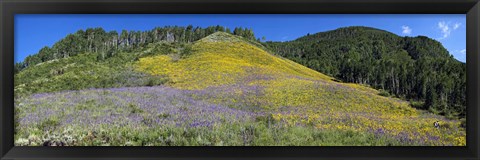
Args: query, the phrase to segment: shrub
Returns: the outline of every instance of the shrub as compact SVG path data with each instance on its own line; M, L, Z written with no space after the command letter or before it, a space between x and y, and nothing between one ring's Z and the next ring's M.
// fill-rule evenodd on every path
M419 101L410 101L410 106L414 108L421 109L426 109L424 103L425 102Z
M256 122L264 123L269 128L273 125L275 124L275 119L274 119L272 114L267 114L269 115L261 116L256 117Z
M39 124L39 128L45 131L49 131L52 130L57 127L60 123L58 119L54 118L50 117L52 118L49 118Z
M192 46L187 44L188 45L183 46L185 47L183 48L179 51L181 58L183 58L187 57L193 53L193 49Z
M94 105L95 107L95 101L93 100L87 100L85 103L79 104L75 106L75 109L78 110L83 110L92 109L93 107Z
M390 97L390 93L387 91L382 89L380 90L379 91L379 95L382 96L386 97Z
M449 109L448 108L445 112L444 110L444 114L446 118L452 120L456 120L460 119L459 114L460 116L460 113Z
M161 113L163 114L159 114L157 117L162 119L170 117L171 115L167 113Z
M129 112L133 114L139 113L143 113L144 111L136 105L132 103L131 103L128 105L131 111Z
M152 76L148 78L148 82L147 82L146 86L156 86L164 84L167 82L167 79L163 77L159 76Z
M442 123L444 124L440 124L440 128L451 129L452 126L448 123Z
M143 117L142 123L147 126L152 126L155 122L153 118L147 117Z

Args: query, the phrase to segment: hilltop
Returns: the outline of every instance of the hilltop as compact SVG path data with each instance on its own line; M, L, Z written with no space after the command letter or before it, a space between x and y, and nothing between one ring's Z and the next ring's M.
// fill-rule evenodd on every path
M200 40L193 44L190 53L185 58L178 58L177 54L162 55L150 57L141 58L136 66L140 70L155 75L165 75L171 80L170 83L174 86L186 89L202 89L206 87L223 85L241 81L249 77L255 76L272 77L277 78L298 76L304 78L328 80L332 78L286 59L271 54L240 37L222 32L217 32Z

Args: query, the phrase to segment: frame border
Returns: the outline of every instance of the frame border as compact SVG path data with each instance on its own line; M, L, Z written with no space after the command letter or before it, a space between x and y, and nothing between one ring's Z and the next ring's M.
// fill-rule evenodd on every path
M429 159L463 159L467 160L480 159L479 122L480 112L479 107L480 89L479 85L480 53L480 5L479 0L356 0L300 0L296 1L284 0L264 0L260 1L248 0L144 0L137 1L133 0L83 0L2 0L0 4L1 41L0 46L1 51L0 66L0 102L2 106L0 110L0 159L127 159L278 159L316 159L320 158L339 159ZM189 13L204 14L208 13L227 14L279 14L327 14L400 14L466 14L467 22L467 136L467 147L461 147L14 147L13 138L13 84L14 40L14 14L100 14L154 14Z

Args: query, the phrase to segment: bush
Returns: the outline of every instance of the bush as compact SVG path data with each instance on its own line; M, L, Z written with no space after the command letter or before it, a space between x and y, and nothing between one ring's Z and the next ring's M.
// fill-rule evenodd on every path
M182 48L179 52L181 56L181 58L184 58L192 54L193 53L193 49L191 45L185 45L184 48Z
M161 113L163 114L159 114L157 117L161 119L168 118L171 116L170 114L166 113Z
M421 109L426 109L424 103L425 102L419 101L410 101L410 106L414 108Z
M263 124L269 127L267 128L269 128L276 123L274 117L273 119L273 115L272 114L268 114L264 116L260 116L256 117L256 122L265 123Z
M60 123L58 119L56 118L49 118L44 121L40 123L38 127L43 130L45 131L49 131L55 129Z
M167 79L163 77L157 76L152 76L151 78L150 76L146 85L147 86L156 86L164 84L167 82Z
M141 108L134 104L131 103L128 105L131 110L130 113L134 114L139 113L143 113L144 112Z
M390 97L390 93L387 91L382 89L380 90L379 91L379 95L382 96L386 97Z

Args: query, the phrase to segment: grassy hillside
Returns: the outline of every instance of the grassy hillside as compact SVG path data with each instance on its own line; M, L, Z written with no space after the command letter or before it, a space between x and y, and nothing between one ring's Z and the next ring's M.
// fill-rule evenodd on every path
M68 90L76 90L94 88L112 88L121 87L148 86L161 84L166 81L165 77L152 76L144 73L134 71L134 67L132 65L138 58L152 55L178 53L178 49L185 48L186 44L180 43L159 42L150 44L145 47L138 48L134 51L130 52L119 52L108 58L102 58L102 53L82 53L75 56L53 60L37 64L34 66L26 68L14 75L15 91L15 95L28 95L36 93L54 92Z
M109 89L87 89L46 93L48 88L42 87L31 94L24 94L16 99L16 145L195 145L320 145L324 146L343 145L465 145L465 131L459 122L411 108L407 102L394 98L380 96L377 90L357 84L336 82L333 78L286 59L274 55L264 50L260 45L226 33L218 32L191 44L183 45L172 45L158 49L162 44L152 45L137 53L120 54L105 62L81 61L83 59L93 58L93 54L85 54L44 64L21 71L15 78L21 79L33 73L42 74L73 64L60 75L31 77L29 81L19 81L15 90L21 90L39 81L47 83L68 82L56 80L66 73L73 74L65 77L75 77L92 71L97 71L91 76L78 76L81 79L73 79L68 83L85 83L85 87ZM106 75L126 71L136 74L123 74L122 80L129 79L129 75L140 75L146 83L134 83L130 80L115 86L107 81L104 86L91 86L99 83L92 80L98 71L97 79L113 80ZM161 81L148 87L129 87L126 85L145 86L151 80ZM442 125L438 130L432 126L434 121L440 121Z
M315 79L331 79L331 78L286 59L276 57L253 45L229 34L221 32L217 32L193 44L191 53L188 57L180 59L177 54L163 55L141 58L136 66L140 70L155 75L166 75L171 80L170 84L176 87L184 89L202 89L211 86L216 86L230 84L243 80L250 75L259 75L267 77L288 77L297 76Z

